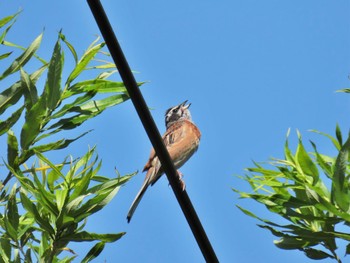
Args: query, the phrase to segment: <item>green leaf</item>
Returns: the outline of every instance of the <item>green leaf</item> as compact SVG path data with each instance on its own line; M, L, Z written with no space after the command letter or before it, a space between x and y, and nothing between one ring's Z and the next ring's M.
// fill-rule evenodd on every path
M68 195L68 190L67 188L65 189L57 189L55 195L56 193L56 200L58 211L61 212L63 207L67 204L66 203Z
M8 140L7 138L8 150L7 155L8 163L11 167L16 168L18 167L16 167L18 164L18 154L19 156L18 147L18 143L17 139L14 134L13 131L9 130L8 133Z
M318 164L322 169L325 174L326 174L328 178L332 178L333 176L333 167L332 163L329 162L329 158L328 158L325 156L318 153L317 148L315 144L316 143L311 142L312 145L314 149L316 157L316 160Z
M75 200L82 200L81 196L77 198L69 204L66 206L71 208L70 215L76 218L77 222L82 220L92 214L97 212L103 208L104 206L108 204L117 193L120 188L126 181L130 179L132 175L122 176L124 177L112 179L101 184L94 186L90 189L87 190L87 193L95 194L88 201L79 207L77 207L77 203Z
M322 135L330 139L333 144L336 148L338 150L342 149L341 148L341 143L340 145L337 139L336 139L332 136L328 134L315 130L311 130L309 131L314 132Z
M340 145L341 145L343 144L342 139L342 134L339 126L337 123L336 128L336 137Z
M12 15L8 16L7 16L1 19L0 20L0 28L2 27L11 21L15 19L20 12L18 12Z
M10 67L5 70L1 76L0 74L0 80L4 79L4 78L13 73L17 71L26 64L35 53L38 48L39 48L42 38L42 35L44 34L40 34L30 45L19 57L15 59L15 60L10 66Z
M77 98L71 103L68 103L64 105L61 109L54 113L51 117L51 119L53 119L64 116L66 114L72 112L74 112L74 109L85 102L88 101L96 95L96 93L94 92L89 92L85 94L84 95ZM49 130L51 128L50 126Z
M346 253L344 254L349 255L350 253L350 243L348 243L346 247Z
M13 15L8 16L1 19L0 22L0 28L4 26L8 23L12 21L12 22L4 31L0 36L0 44L2 43L8 32L11 28L15 22L16 21L15 19L20 12L18 12Z
M48 128L50 129L56 128L60 129L67 130L75 128L83 123L88 120L102 113L106 109L121 103L129 99L128 95L122 94L111 96L107 98L95 101L89 101L81 106L73 107L70 111L78 112L79 114L73 116L68 118L61 119L57 122L51 126Z
M5 112L6 109L15 104L16 104L21 97L23 93L23 88L20 82L16 82L16 83L12 85L12 86L0 93L0 115Z
M308 246L308 242L303 240L300 238L289 236L290 237L286 236L278 240L274 241L274 243L278 248L287 250L298 249L303 249L307 244Z
M53 229L48 220L43 218L39 213L36 207L32 202L27 196L25 192L21 189L20 192L20 196L21 202L25 210L26 210L31 214L33 215L34 219L38 224L43 231L48 232L46 233L53 237L55 233L54 229Z
M83 232L69 234L68 236L62 237L62 240L64 240L76 242L97 241L108 243L114 242L121 238L121 237L127 233L123 232L116 234L102 234L92 233L85 231L81 231Z
M22 106L22 107L15 111L9 118L4 121L0 121L0 136L7 132L18 120L23 112L24 106Z
M59 211L56 205L55 200L55 196L50 192L46 190L44 185L41 182L34 171L32 174L34 178L35 187L37 191L34 194L36 198L43 208L45 208L46 212L50 213L51 217L57 217L59 213Z
M59 36L61 40L65 43L71 52L74 58L76 65L78 62L78 58L77 53L74 48L73 45L70 44L66 39L65 35L64 35L60 32L59 31Z
M47 122L46 118L48 114L44 97L41 97L33 106L30 110L26 112L25 118L25 122L22 128L21 133L21 148L24 150L28 149L35 139L39 134L41 130L46 123Z
M97 257L103 250L105 246L105 242L100 242L96 244L95 244L93 248L89 251L82 261L82 263L86 263L89 262Z
M10 47L14 47L23 51L25 51L27 48L5 40L1 43L4 45ZM40 57L35 53L34 53L33 57L39 60L42 64L46 65L48 63L45 60Z
M17 205L16 200L16 193L17 187L15 183L8 197L8 201L6 207L5 227L7 232L13 241L16 242L18 238L17 235L19 223L19 217Z
M319 174L318 170L316 166L306 151L302 143L301 137L299 137L299 141L296 153L296 156L295 156L300 167L303 173L312 177L313 179L313 184L316 184L319 179Z
M18 231L19 221L19 217L17 204L16 197L17 187L15 183L10 193L7 205L7 218L10 220L11 224L16 232Z
M68 85L82 73L82 71L84 71L86 67L95 56L102 48L105 44L106 43L100 43L90 48L86 51L82 57L78 62L76 66L68 78L66 83Z
M69 97L73 95L78 94L85 92L111 93L123 93L127 94L127 91L123 82L118 82L102 79L94 79L90 80L87 80L79 82L78 82L73 85L66 91L66 95L63 96L65 97ZM139 86L143 83L138 83Z
M10 56L13 52L9 52L7 53L1 54L0 56L0 60L4 59Z
M63 149L67 147L72 143L77 140L89 133L91 131L87 131L75 138L71 139L63 139L47 144L36 146L31 148L30 151L26 152L23 153L22 158L23 159L25 160L32 156L34 152L38 152L43 153L49 151Z
M31 256L31 249L30 248L28 249L27 250L25 254L24 262L31 263L33 262Z
M60 41L58 40L56 43L51 59L49 63L48 74L43 96L46 98L46 106L51 112L57 107L60 100L61 94L61 76L63 67L64 59L63 53L61 51Z
M334 173L332 180L332 189L331 193L332 195L332 199L344 212L348 212L350 203L349 190L349 182L345 179L346 175L347 163L349 157L350 143L350 137L349 137L339 152L336 161Z
M310 248L306 248L302 250L305 252L306 256L312 259L317 260L325 259L326 258L330 258L334 259L334 256L331 255L321 250Z
M12 252L10 240L6 238L2 237L0 237L0 258L2 261L3 262L9 263L11 259L11 250Z
M21 78L21 84L24 89L25 105L27 110L30 110L33 106L33 105L37 103L38 99L37 89L34 83L31 79L29 75L21 68L20 70Z

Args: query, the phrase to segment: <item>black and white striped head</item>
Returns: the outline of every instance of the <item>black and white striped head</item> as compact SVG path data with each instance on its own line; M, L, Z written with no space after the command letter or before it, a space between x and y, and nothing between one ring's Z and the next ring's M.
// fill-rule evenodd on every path
M187 100L182 103L176 106L170 108L166 111L165 116L165 124L167 129L173 124L178 121L185 120L193 121L192 120L191 115L189 110L188 108L190 107L191 103L190 103L186 105L187 101Z

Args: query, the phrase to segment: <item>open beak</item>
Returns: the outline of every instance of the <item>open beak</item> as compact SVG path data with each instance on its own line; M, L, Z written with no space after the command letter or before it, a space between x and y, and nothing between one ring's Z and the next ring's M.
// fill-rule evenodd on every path
M190 102L187 106L186 103L189 101L187 100L182 103L180 105L186 109L188 109L191 105L191 104Z

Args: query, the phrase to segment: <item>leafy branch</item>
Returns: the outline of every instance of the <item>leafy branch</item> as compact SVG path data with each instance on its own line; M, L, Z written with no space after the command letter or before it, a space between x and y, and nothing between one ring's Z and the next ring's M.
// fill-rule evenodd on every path
M7 160L3 162L9 175L0 183L0 262L33 262L33 254L38 262L70 262L76 257L75 253L69 246L70 242L97 242L86 255L82 262L88 262L97 257L103 249L106 243L115 242L126 233L101 234L84 231L88 217L104 208L133 174L109 178L98 174L101 164L98 160L95 148L90 149L83 157L76 159L68 157L61 163L55 164L44 156L45 152L67 148L73 142L89 132L85 132L74 138L64 138L61 132L77 128L86 121L97 116L107 109L128 100L129 96L122 82L107 80L111 75L117 72L114 64L97 56L109 58L109 54L103 51L104 43L99 43L99 38L93 41L80 58L72 45L60 31L51 56L48 62L37 54L44 35L37 36L28 47L23 47L6 40L7 34L12 27L18 15L19 13L0 19L0 43L13 51L0 54L0 62L10 59L17 49L21 52L19 56L15 57L0 75L0 81L8 80L10 76L14 77L18 75L19 79L0 92L0 136L7 134ZM74 67L64 80L63 72L66 48L74 60ZM29 74L26 69L27 65L34 59L41 65ZM87 70L96 77L85 80L82 75ZM38 88L39 79L46 73L43 89ZM35 158L39 160L38 164L34 161L30 169L25 163ZM68 252L69 256L58 258L62 252ZM17 179L11 186L7 185L11 178ZM18 137L14 131L19 131Z
M344 240L347 244L344 255L350 254L350 234L341 231L342 225L349 226L350 222L349 167L350 136L344 144L339 126L336 126L336 137L320 132L313 131L328 137L339 153L335 158L318 152L316 144L311 142L314 152L307 152L303 144L301 136L298 132L298 143L296 152L292 153L287 140L284 149L285 159L273 159L270 163L273 169L268 169L257 163L251 168L246 169L249 173L244 177L239 177L248 182L253 191L249 193L233 189L243 198L252 199L263 205L271 212L280 216L286 220L287 224L278 224L266 219L261 218L242 207L236 206L245 214L257 219L263 223L257 226L268 230L279 239L274 242L277 247L283 249L296 249L304 252L310 259L320 259L331 258L341 263L341 259L337 253L337 239ZM329 179L330 184L324 180Z

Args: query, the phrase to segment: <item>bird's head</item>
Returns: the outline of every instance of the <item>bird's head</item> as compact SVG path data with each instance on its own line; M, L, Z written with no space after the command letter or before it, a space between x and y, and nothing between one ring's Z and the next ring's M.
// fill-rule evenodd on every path
M177 121L186 120L192 121L192 120L190 112L188 108L190 107L191 103L190 103L186 105L187 101L187 100L182 103L176 106L170 108L166 111L165 116L165 120L166 128L168 128Z

